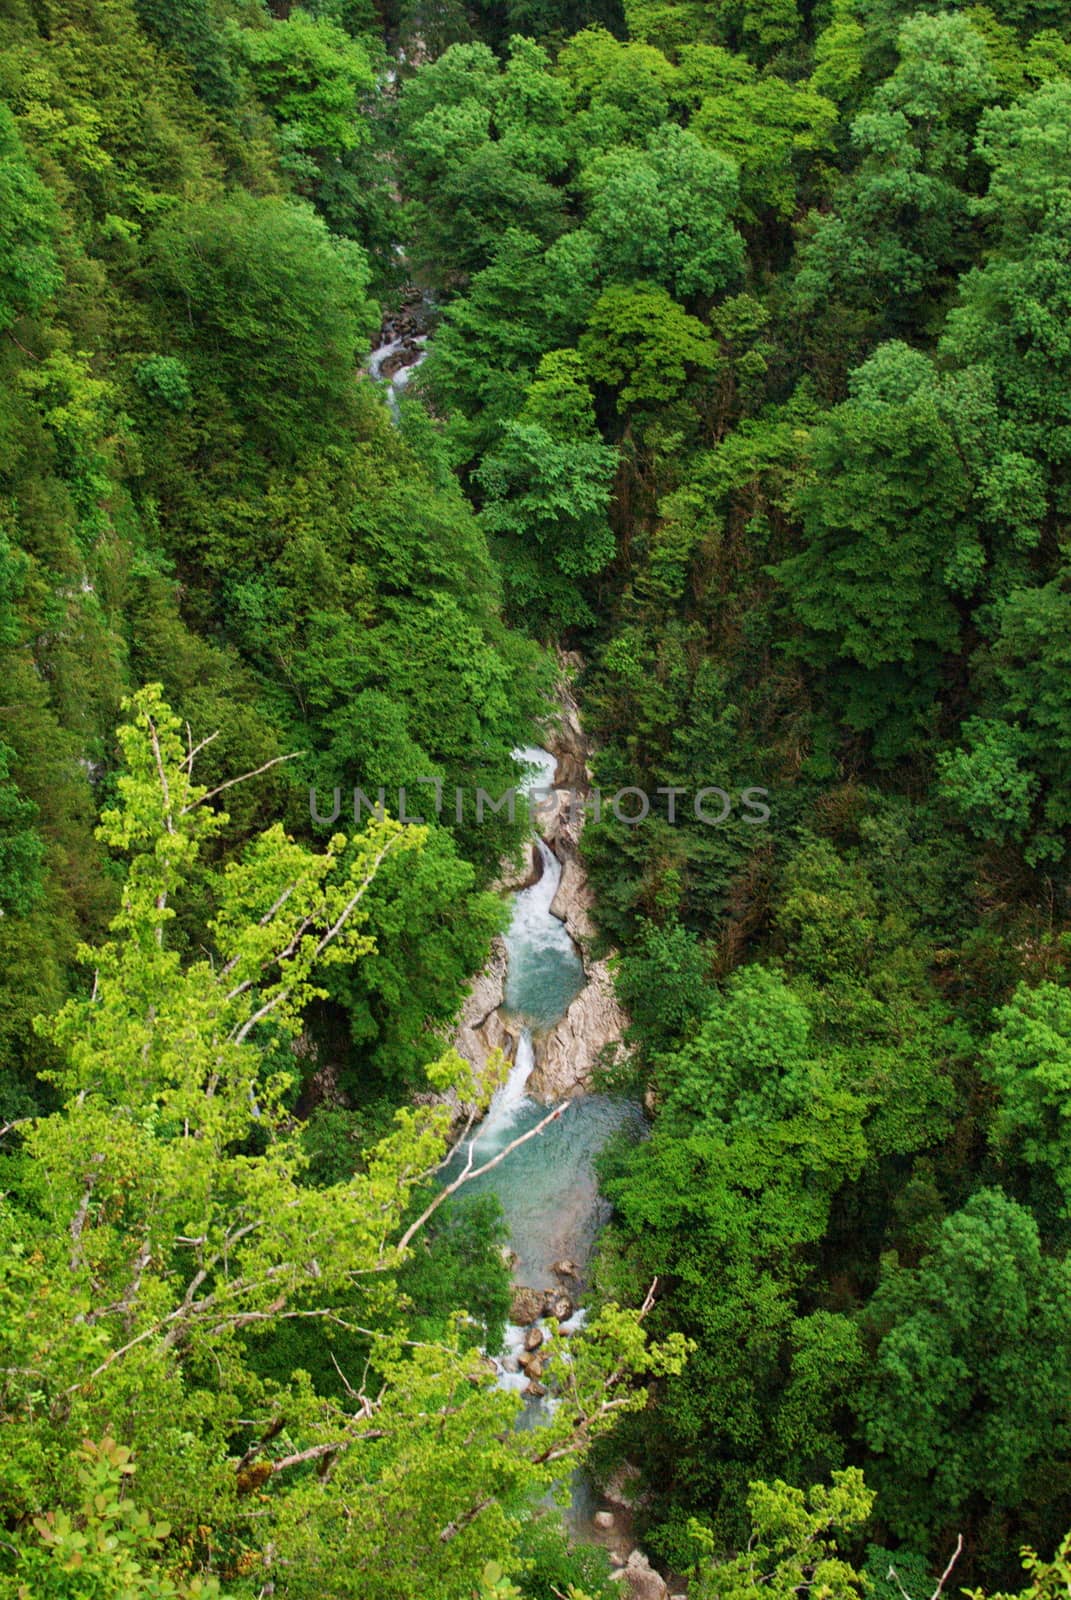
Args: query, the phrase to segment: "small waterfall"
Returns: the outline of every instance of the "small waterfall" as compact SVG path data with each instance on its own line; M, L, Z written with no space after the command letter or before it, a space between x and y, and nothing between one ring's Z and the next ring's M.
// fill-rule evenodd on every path
M478 1155L485 1160L506 1142L521 1110L530 1104L525 1092L528 1079L534 1067L534 1057L530 1030L524 1028L518 1039L514 1063L506 1081L495 1093L478 1133Z
M404 350L406 341L401 338L389 340L373 349L368 357L367 370L370 377L376 380L382 379L382 368L387 361Z

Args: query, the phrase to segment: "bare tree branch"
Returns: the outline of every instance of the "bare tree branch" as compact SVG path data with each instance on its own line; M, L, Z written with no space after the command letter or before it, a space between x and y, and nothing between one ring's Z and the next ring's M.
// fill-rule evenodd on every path
M184 806L180 815L184 815L233 786L250 780L283 763L296 759L308 752L296 751L272 759L255 769L223 782L197 799Z
M443 1203L465 1183L494 1169L510 1154L525 1143L541 1134L550 1123L558 1119L571 1103L568 1099L558 1104L535 1126L509 1143L495 1156L475 1169L472 1164L476 1140L471 1141L465 1168L459 1176L440 1191L402 1236L395 1248L400 1251L405 1249L415 1235Z
M963 1548L963 1537L961 1532L957 1537L956 1547L945 1569L940 1578L930 1600L939 1600L944 1586L950 1576Z
M69 1230L73 1243L69 1261L69 1269L73 1274L83 1259L81 1241L88 1215L90 1203L100 1174L99 1169L104 1161L104 1153L96 1153L90 1158L91 1164L90 1171L85 1175L83 1196L76 1212L70 1223Z

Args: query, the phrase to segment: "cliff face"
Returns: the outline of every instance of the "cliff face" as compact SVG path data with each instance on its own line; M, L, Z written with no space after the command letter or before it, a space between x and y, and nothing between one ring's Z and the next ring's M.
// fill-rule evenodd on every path
M458 1053L474 1067L477 1081L482 1081L492 1052L499 1048L507 1058L512 1058L516 1047L516 1034L511 1030L500 1009L503 1003L507 964L507 955L504 941L496 936L486 966L474 979L462 1008L451 1043ZM467 1121L473 1107L450 1090L448 1097L455 1106L456 1123Z
M596 1067L606 1060L612 1060L622 1048L621 1038L628 1019L616 1000L606 961L585 962L588 982L569 1007L564 1017L547 1033L534 1041L535 1066L528 1082L528 1092L537 1100L552 1102L586 1092L591 1089Z

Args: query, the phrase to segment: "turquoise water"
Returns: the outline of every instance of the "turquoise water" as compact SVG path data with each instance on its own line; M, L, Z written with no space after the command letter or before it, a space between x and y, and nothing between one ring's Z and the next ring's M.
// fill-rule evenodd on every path
M612 1133L625 1124L643 1128L642 1114L634 1104L602 1095L589 1095L575 1099L543 1133L509 1154L499 1167L466 1185L463 1193L494 1192L499 1198L509 1227L511 1248L518 1258L512 1274L516 1282L540 1289L558 1286L551 1267L567 1256L583 1266L590 1256L597 1233L609 1215L609 1205L598 1193L593 1159ZM490 1111L477 1137L476 1162L487 1159L538 1123L549 1109L515 1092L515 1097ZM510 1077L515 1078L531 1064L523 1059Z
M561 877L561 864L541 838L534 841L542 867L542 875L534 885L516 895L511 924L506 936L508 966L503 1011L534 1030L550 1027L559 1020L586 982L583 966L575 945L563 923L549 911Z

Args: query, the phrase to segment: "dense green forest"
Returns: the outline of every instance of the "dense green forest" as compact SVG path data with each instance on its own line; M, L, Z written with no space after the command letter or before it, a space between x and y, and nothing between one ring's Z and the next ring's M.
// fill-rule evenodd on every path
M1066 1594L1071 1514L1071 7L1053 0L473 0L0 0L0 1596L308 1598L312 1600L607 1600L623 1592L601 1550L572 1545L544 1497L583 1458L598 1479L638 1466L643 1545L701 1600L927 1600L961 1539L948 1592ZM579 653L578 692L599 788L661 795L641 827L604 812L583 833L599 928L632 1027L611 1088L647 1097L651 1127L606 1149L600 1180L615 1209L595 1265L592 1314L545 1427L516 1430L517 1401L487 1371L510 1305L501 1216L485 1198L437 1203L452 1114L439 1089L491 1097L448 1045L459 1006L506 915L494 878L523 837L523 819L314 820L308 791L419 784L501 793L548 705L559 649ZM429 352L393 414L362 367L383 321L414 284L434 310ZM768 790L770 822L703 822L689 797L704 786Z

